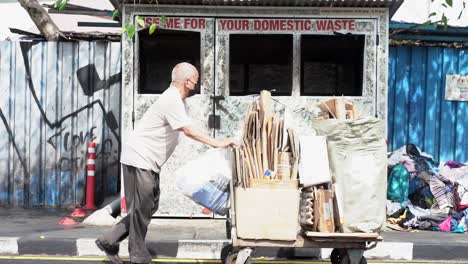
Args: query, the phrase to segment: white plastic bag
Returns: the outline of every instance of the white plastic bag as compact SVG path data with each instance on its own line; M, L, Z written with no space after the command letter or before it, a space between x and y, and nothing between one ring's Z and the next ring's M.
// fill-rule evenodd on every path
M187 196L197 203L207 208L220 215L225 215L229 208L229 185L232 178L234 165L234 156L231 149L213 149L209 150L197 158L187 163L175 171L177 187Z
M319 135L327 135L327 143L328 153L333 182L336 183L336 194L344 231L349 232L376 232L380 230L386 221L387 153L387 147L385 142L384 125L383 121L375 118L362 118L354 120L337 120L333 119L313 122L313 127Z

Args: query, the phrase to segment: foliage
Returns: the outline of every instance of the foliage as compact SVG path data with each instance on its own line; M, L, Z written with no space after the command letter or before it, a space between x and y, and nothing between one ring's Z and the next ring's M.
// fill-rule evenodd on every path
M448 27L448 22L449 20L445 14L445 12L442 12L442 15L441 15L439 20L437 20L433 21L432 19L433 17L437 17L439 15L435 12L433 12L429 15L428 20L422 25L431 25L442 26L445 31ZM453 0L431 0L431 2L433 2L437 1L444 9L453 8L454 8L453 4ZM462 7L460 11L457 19L460 19L464 12L466 8L466 0L454 0L457 1L461 1L462 3Z
M127 33L127 35L131 40L135 36L136 30L136 26L133 24L125 24L121 29L121 34L126 33ZM148 28L150 36L151 35L155 32L158 26L160 27L164 26L167 22L167 20L166 16L162 15L159 21L159 25L155 24L157 23L152 23ZM65 8L69 0L55 0L54 7L56 9L59 11L63 11ZM142 28L146 28L146 23L144 19L140 16L136 16L135 19L136 23ZM115 9L112 13L112 19L115 20L119 20L121 16L120 11L119 9Z

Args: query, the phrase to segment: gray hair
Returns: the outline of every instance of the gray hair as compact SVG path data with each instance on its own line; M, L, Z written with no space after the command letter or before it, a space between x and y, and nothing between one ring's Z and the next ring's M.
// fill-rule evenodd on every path
M183 63L179 63L173 68L171 76L172 82L177 81L185 80L192 77L194 74L198 73L197 69L191 64L186 62L181 62Z

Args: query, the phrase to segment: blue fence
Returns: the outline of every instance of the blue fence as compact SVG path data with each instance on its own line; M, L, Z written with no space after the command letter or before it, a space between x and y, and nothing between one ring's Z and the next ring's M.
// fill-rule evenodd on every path
M468 102L445 100L445 79L447 74L468 74L468 48L460 49L437 47L396 46L390 48L389 63L388 126L388 142L390 152L408 143L412 143L420 147L423 151L433 155L436 161L442 161L455 160L459 162L468 162Z
M120 146L119 131L120 110L121 56L120 43L102 42L12 42L6 41L0 43L0 206L31 206L42 205L50 207L83 204L85 192L87 143L92 140L98 143L96 166L96 192L98 199L103 199L104 195L117 193L119 178L119 164L118 159Z

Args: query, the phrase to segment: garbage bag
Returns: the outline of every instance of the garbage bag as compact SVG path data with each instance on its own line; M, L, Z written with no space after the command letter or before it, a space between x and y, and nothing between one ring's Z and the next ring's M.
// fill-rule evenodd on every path
M380 230L385 223L386 219L387 155L387 147L385 142L384 121L374 118L362 118L353 120L316 120L311 123L318 135L327 136L327 145L332 179L336 186L336 194L340 217L344 232L375 232Z
M209 150L195 159L188 162L175 171L176 180L176 184L183 194L187 196L197 203L220 215L226 215L229 209L229 185L232 178L234 166L234 155L231 149L213 149Z

